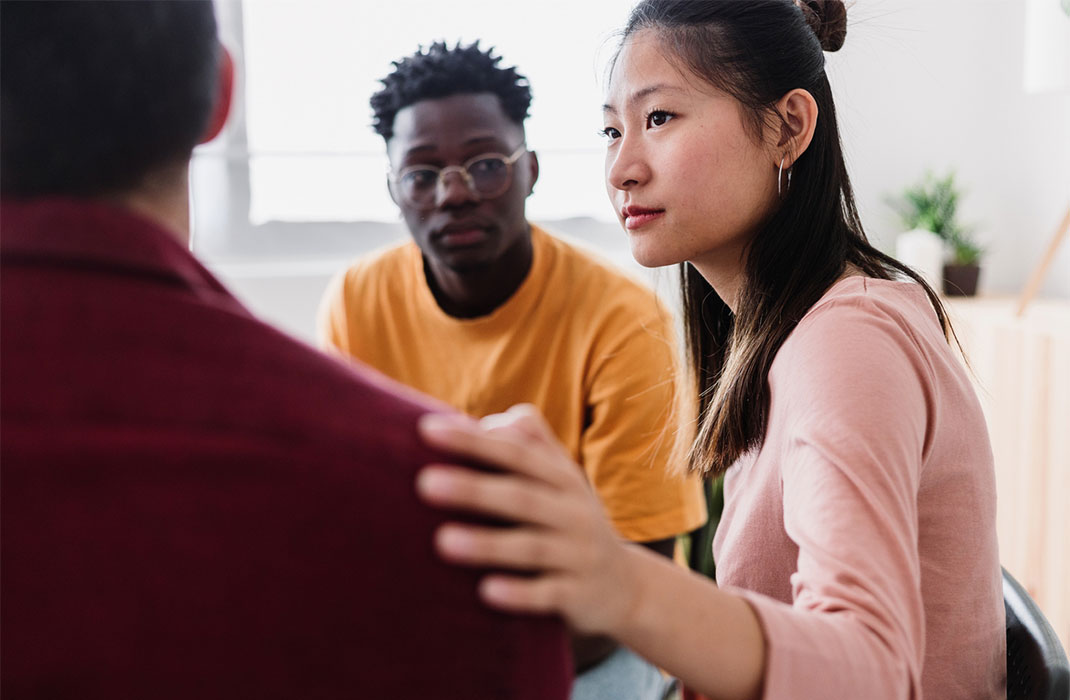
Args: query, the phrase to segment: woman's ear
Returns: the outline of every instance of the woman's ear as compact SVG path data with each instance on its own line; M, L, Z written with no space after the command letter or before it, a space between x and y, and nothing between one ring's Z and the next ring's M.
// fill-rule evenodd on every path
M233 93L234 79L234 62L229 52L224 46L220 45L221 53L216 97L210 119L206 128L201 137L200 144L206 143L217 137L222 130L230 113Z
M781 117L781 129L776 147L778 165L781 157L788 157L784 162L784 168L790 167L806 150L811 143L818 119L818 107L813 97L808 91L801 89L794 89L782 97L776 104L776 109Z

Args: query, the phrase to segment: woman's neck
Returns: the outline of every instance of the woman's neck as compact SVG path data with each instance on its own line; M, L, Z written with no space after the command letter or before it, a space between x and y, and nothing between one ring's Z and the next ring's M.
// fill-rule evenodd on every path
M737 310L739 292L744 280L744 268L742 251L736 254L726 254L720 252L715 256L707 256L703 259L690 261L695 268L712 287L719 297L730 309L734 315Z

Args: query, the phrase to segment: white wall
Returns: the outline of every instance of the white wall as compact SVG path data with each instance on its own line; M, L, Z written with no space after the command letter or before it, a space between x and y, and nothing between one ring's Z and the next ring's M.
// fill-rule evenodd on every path
M988 248L981 279L982 293L1012 295L1020 291L1070 203L1070 90L1033 96L1024 93L1025 0L860 0L849 8L849 31L844 49L830 56L829 75L836 94L841 131L863 219L873 242L891 252L900 225L886 201L931 168L940 173L954 167L966 192L961 214ZM266 230L256 237L257 261L214 260L209 263L253 309L300 336L311 337L316 302L331 272L365 249L405 235L400 228L362 238L359 224L319 224L308 228L308 238L287 233L285 238ZM613 224L585 221L563 226L572 235L590 234L590 241L613 259L627 260L627 242ZM1042 296L1070 299L1070 246L1068 242L1058 255L1042 290ZM329 238L335 242L313 260L299 260L302 241Z
M1029 95L1022 90L1025 43L1025 0L861 0L849 9L849 32L843 49L830 57L830 76L836 95L843 138L864 221L873 240L889 251L901 226L883 198L896 193L930 167L940 172L953 167L967 193L962 205L963 220L976 226L978 236L988 247L981 280L982 292L1015 295L1024 285L1070 203L1070 92ZM1070 244L1065 244L1048 275L1043 295L1070 298Z

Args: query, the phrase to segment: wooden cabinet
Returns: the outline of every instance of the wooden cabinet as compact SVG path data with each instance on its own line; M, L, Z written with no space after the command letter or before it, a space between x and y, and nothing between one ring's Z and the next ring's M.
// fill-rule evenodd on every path
M953 323L967 358L988 423L995 460L998 498L997 523L1001 562L1022 584L1041 607L1065 646L1070 650L1070 301L1035 301L1020 318L1016 316L1014 299L945 299Z

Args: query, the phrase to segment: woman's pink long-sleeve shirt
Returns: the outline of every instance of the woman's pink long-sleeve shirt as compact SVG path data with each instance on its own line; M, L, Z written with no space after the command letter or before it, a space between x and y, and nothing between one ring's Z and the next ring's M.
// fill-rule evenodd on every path
M724 511L714 543L719 585L746 596L758 615L767 640L764 698L927 698L931 700L1005 697L1005 625L995 526L994 466L984 417L966 373L943 336L930 303L919 285L851 276L833 286L803 318L778 353L770 371L771 402L767 433L761 447L745 456L726 473Z

